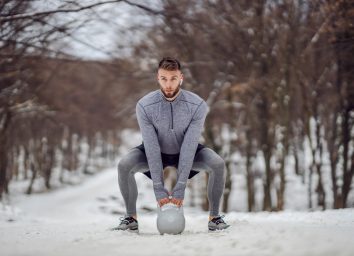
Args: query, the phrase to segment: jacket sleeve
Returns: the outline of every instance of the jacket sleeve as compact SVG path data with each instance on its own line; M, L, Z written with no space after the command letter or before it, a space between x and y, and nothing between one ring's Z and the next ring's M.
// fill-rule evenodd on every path
M147 159L149 168L153 182L154 193L157 200L168 197L168 191L164 188L163 177L163 168L162 163L160 146L158 142L156 131L152 123L149 119L142 105L138 102L136 106L136 113L137 119L141 132Z
M179 160L178 167L178 177L177 182L172 192L172 195L174 198L183 199L187 181L190 171L192 167L198 143L204 124L206 116L208 111L208 107L204 99L198 107L194 114L191 122L185 134L183 142L181 147Z

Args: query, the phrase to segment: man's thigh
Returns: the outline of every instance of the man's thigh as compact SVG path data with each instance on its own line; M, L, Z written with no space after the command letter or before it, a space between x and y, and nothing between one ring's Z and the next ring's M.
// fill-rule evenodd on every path
M220 159L221 158L215 151L208 147L204 146L204 148L199 151L196 155L193 162L192 169L192 170L200 172L200 171L204 171L208 172L212 171L211 166L213 165L213 161L216 161Z
M121 160L121 162L122 160L131 172L144 172L148 171L148 164L146 156L142 151L136 148L131 148L126 155L125 154Z

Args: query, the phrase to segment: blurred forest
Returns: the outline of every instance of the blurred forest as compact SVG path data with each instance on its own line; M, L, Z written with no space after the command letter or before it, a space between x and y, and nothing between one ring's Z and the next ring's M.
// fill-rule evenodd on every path
M163 56L173 56L181 60L186 81L184 88L198 94L207 101L210 108L203 133L204 143L213 149L225 159L228 173L223 201L223 211L228 212L229 197L233 189L233 173L235 169L245 177L248 211L264 210L277 211L285 209L288 175L295 175L307 189L307 209L318 209L354 207L354 200L348 201L353 185L354 163L354 0L321 0L317 1L275 0L234 1L228 0L161 0L150 6L147 1L87 1L65 1L49 11L37 11L33 9L33 1L10 0L0 2L0 197L8 192L9 182L16 180L28 180L27 194L32 193L33 182L39 178L44 179L46 188L50 189L55 171L60 182L65 183L64 172L78 172L91 174L106 165L115 165L121 142L121 131L127 128L138 129L134 111L137 100L148 92L158 88L155 78L156 65ZM123 3L136 8L139 15L150 18L151 24L132 27L130 32L144 36L137 43L128 45L131 50L130 56L113 56L106 60L85 60L54 49L59 41L71 37L78 25L71 20L54 23L62 15L87 11L98 12L95 7L110 3L112 8L121 8ZM256 196L261 189L262 204L257 206ZM207 210L207 201L204 193L202 207Z

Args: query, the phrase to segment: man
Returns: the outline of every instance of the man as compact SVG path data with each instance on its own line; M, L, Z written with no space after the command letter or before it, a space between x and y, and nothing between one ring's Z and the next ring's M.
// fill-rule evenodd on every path
M219 206L225 183L225 164L223 159L212 150L198 143L201 134L208 109L206 102L196 94L181 88L183 77L179 61L173 58L167 57L160 60L156 77L161 88L149 93L139 100L136 106L136 113L138 122L142 135L143 143L129 151L120 161L118 165L118 178L120 190L124 199L127 211L126 217L121 218L121 224L115 229L122 230L138 230L138 225L136 208L137 194L137 186L134 176L135 172L141 172L152 179L155 196L159 207L170 202L180 207L183 202L187 179L191 178L200 171L205 171L209 172L208 189L208 197L210 208L210 213L208 225L209 230L220 230L229 227L219 214ZM175 166L177 170L177 181L171 193L164 188L163 169L167 166Z

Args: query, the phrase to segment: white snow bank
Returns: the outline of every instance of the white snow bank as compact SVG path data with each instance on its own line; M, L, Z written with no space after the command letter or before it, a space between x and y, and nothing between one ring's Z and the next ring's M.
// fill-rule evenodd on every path
M0 205L0 235L1 255L99 255L174 255L253 255L322 255L354 255L354 209L332 210L321 212L302 212L288 211L276 213L263 212L259 213L244 213L232 212L226 215L225 220L233 226L223 232L207 233L207 223L208 213L192 208L185 207L186 223L186 228L182 235L159 235L156 226L155 202L149 180L142 175L136 175L139 191L138 205L139 209L138 215L140 230L139 235L127 232L112 231L108 230L118 224L119 217L124 213L124 206L117 183L117 173L113 168L90 178L83 184L51 192L47 194L38 194L30 196L16 195L11 197L11 205Z

